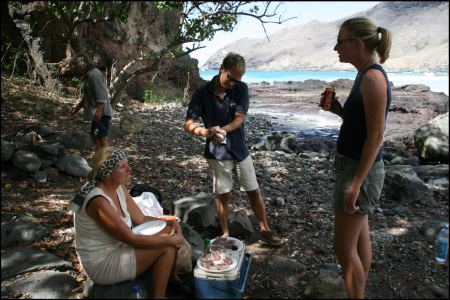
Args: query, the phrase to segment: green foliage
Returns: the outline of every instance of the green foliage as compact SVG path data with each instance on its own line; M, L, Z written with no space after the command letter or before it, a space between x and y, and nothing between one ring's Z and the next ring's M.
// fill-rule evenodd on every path
M180 12L179 32L174 33L173 39L175 42L173 46L179 46L185 43L200 43L206 40L212 40L216 33L220 31L228 32L233 30L238 21L238 17L242 15L251 16L259 20L262 24L267 23L280 23L285 22L280 20L274 21L271 19L277 16L276 9L269 10L271 1L259 2L266 8L259 14L260 6L254 1L156 1L154 6L162 12L166 12L172 10ZM200 47L197 47L191 51L194 51Z
M146 90L144 91L143 102L148 103L154 104L158 104L172 102L180 102L183 100L184 92L182 88L175 88L171 85L165 82L161 82L157 80L154 82L149 83Z
M150 89L145 90L143 99L145 103L150 103L155 104L164 102L164 98L163 98L155 92L150 88Z
M1 48L2 58L1 62L2 72L11 73L13 72L18 75L25 75L29 71L27 66L26 61L29 61L28 53L24 48L20 47L15 47L10 44L6 44L2 43Z
M71 27L76 19L78 24L84 22L96 22L100 20L112 20L116 18L125 23L128 21L128 15L126 11L126 1L113 1L109 2L99 1L84 1L80 3L79 1L48 1L47 3L50 10L55 16L56 18L64 20Z
M83 89L86 81L81 78L77 77L73 77L71 81L72 85L76 88L77 92L77 95L81 95Z

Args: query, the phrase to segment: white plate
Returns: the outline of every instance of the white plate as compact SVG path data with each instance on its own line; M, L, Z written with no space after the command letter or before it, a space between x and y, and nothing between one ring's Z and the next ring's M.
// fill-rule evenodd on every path
M239 248L235 251L240 252L242 249L244 244L243 243L241 240L231 237L227 237L227 240L231 240L235 241L235 245ZM213 244L215 240L219 238L220 237L216 238L212 240L211 241L211 245ZM227 249L230 250L232 249Z
M212 270L205 267L203 265L201 261L201 256L197 261L197 265L202 269L205 271L215 273L220 273L225 272L231 270L235 268L237 264L237 260L235 258L228 256L232 261L232 263L227 267L223 269L219 270ZM222 253L221 255L226 255Z
M148 235L153 235L159 232L166 227L166 222L162 220L153 220L155 221L150 221L133 228L132 231L137 234Z

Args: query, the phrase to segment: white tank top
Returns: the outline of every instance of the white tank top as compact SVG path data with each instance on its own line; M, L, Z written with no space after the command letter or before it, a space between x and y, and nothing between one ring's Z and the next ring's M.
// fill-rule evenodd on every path
M99 195L103 196L120 215L120 208L116 207L113 201L102 189L95 187L86 197L81 208L74 214L74 222L76 237L76 250L80 259L81 263L93 263L98 264L107 257L109 253L123 245L124 243L114 238L93 219L86 213L86 204L95 197ZM130 215L127 209L126 198L121 186L119 186L116 191L120 205L126 217L120 217L129 228L133 227Z

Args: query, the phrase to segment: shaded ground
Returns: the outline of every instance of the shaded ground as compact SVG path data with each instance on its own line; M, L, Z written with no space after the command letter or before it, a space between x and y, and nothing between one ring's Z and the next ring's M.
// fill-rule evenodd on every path
M256 232L252 235L244 238L245 243L254 254L244 298L307 298L304 293L316 276L320 268L326 263L337 264L332 247L333 235L333 216L331 212L331 194L333 183L333 158L327 158L316 161L302 159L280 154L272 155L262 152L255 152L253 158L263 197L266 201L267 215L270 226L288 241L280 248L269 248L258 242L257 223L252 211L248 210ZM394 236L391 243L380 242L374 245L373 262L366 289L366 297L374 299L417 298L435 298L448 296L448 266L434 263L434 245L426 240L419 230L427 221L448 220L448 189L432 191L426 200L410 205L407 215L388 215L378 212L370 218L371 233L390 233ZM210 193L211 180L203 155L203 140L189 136L182 131L185 109L175 105L157 106L130 105L126 111L118 112L113 122L118 122L119 116L130 113L141 116L147 123L144 132L110 142L115 146L125 147L130 155L134 183L143 182L151 183L163 193L164 205L170 208L170 201L200 192ZM80 266L74 250L73 221L67 209L70 199L83 183L82 179L60 173L58 182L37 183L32 177L21 181L13 181L2 176L2 197L1 201L2 221L8 220L12 213L28 214L40 221L49 231L46 239L24 247L43 248L72 263L76 278L80 284L87 278ZM13 133L30 125L47 124L61 131L88 130L89 124L81 122L81 114L73 120L67 117L70 106L77 101L73 98L61 98L44 91L39 87L20 81L7 82L2 79L2 135ZM270 268L266 261L273 255L295 259L304 265L305 269L299 272L290 272ZM231 209L250 208L245 195L234 191ZM255 140L270 131L270 126L256 128L248 125L249 140ZM287 204L281 208L272 204L277 197L285 197ZM262 117L258 115L249 116L248 123L260 124ZM80 297L80 291L75 291L73 297ZM383 193L381 203L388 202ZM81 153L89 159L91 153ZM2 289L8 282L2 282Z

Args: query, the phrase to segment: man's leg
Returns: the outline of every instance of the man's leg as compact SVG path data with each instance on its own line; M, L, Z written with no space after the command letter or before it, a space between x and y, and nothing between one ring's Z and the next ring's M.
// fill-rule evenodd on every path
M93 135L91 135L91 139L94 149L95 152L99 150L100 149L100 145L97 138Z
M265 209L265 205L263 201L261 195L259 187L255 190L251 191L247 191L247 194L249 198L252 210L253 210L259 223L259 224L261 231L270 231L267 221L266 216Z
M232 179L232 173L234 162L232 161L220 161L213 159L207 159L208 164L210 169L212 173L213 181L213 192L217 197L216 201L216 205L218 216L224 238L229 236L228 219L228 203L231 198L231 191L233 182Z
M97 139L97 144L99 147L100 148L108 146L108 138L106 137L102 137Z
M217 199L216 204L218 215L219 220L223 235L221 236L225 237L229 237L228 221L228 203L231 198L231 192L230 192L218 195Z

